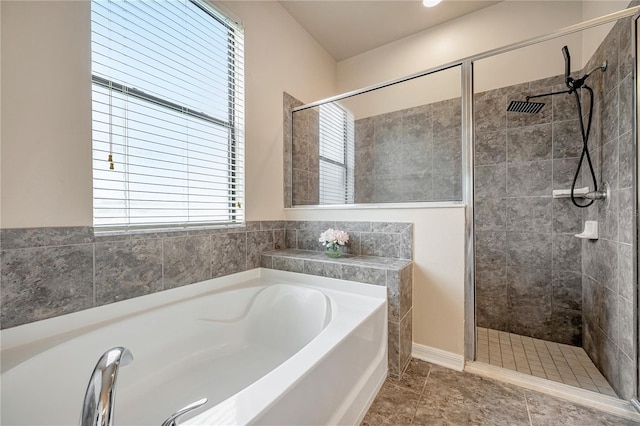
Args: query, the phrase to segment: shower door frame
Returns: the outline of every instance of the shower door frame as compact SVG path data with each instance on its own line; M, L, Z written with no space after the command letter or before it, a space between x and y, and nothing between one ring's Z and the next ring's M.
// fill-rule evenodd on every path
M475 273L474 207L474 155L473 104L473 66L476 61L557 38L630 17L632 28L634 64L633 127L633 134L636 145L633 178L633 212L635 216L632 229L632 253L634 253L633 278L634 297L633 327L635 347L635 398L629 402L640 412L640 313L640 290L638 285L639 269L638 246L638 229L640 228L638 202L640 198L640 186L638 182L638 171L640 167L640 144L638 126L640 119L640 110L638 104L640 85L638 81L640 65L639 51L640 47L640 32L638 28L640 17L640 6L635 6L624 10L580 23L549 34L486 52L461 62L462 68L462 162L463 202L466 206L465 274L466 278L465 289L464 355L465 361L476 361Z

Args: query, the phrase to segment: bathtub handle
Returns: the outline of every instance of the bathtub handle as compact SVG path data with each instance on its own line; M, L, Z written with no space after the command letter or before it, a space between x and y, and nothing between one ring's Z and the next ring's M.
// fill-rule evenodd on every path
M203 398L196 401L182 408L174 413L167 419L162 423L162 426L177 426L177 422L178 418L187 413L202 406L207 403L208 399L207 398Z

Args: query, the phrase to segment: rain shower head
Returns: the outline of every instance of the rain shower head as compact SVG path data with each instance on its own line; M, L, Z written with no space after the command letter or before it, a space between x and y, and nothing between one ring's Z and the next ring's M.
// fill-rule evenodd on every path
M526 101L511 101L506 111L514 112L529 113L538 113L544 107L545 103L535 102L531 102L527 99Z

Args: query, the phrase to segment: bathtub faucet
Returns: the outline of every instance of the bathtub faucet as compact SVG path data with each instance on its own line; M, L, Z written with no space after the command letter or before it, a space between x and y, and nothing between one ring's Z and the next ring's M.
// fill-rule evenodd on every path
M113 426L113 420L115 396L115 385L119 366L125 366L133 361L133 357L131 353L127 348L121 347L115 347L105 352L99 359L90 378L84 398L81 416L79 426Z

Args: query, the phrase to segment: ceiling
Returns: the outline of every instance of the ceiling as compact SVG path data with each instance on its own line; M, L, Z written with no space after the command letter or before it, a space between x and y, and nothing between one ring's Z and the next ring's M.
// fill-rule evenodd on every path
M468 0L445 0L437 6L430 8L423 7L421 0L349 0L345 1L323 0L280 0L281 4L336 60L340 61L456 18L495 4L500 1Z

